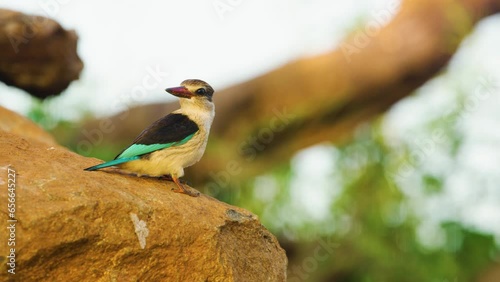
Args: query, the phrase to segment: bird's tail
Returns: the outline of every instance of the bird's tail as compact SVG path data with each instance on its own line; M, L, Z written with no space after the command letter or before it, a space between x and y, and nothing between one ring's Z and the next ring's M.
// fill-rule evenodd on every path
M98 170L102 168L108 167L120 164L131 161L136 160L140 158L139 156L135 156L133 157L127 158L117 159L107 162L101 164L86 168L83 170L89 171L93 171Z

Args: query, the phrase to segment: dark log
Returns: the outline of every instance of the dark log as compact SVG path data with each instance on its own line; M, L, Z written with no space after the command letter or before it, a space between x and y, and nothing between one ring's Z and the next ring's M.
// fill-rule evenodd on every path
M71 30L66 30L53 20L42 16L27 15L10 10L0 9L0 80L7 84L24 90L36 97L43 98L61 93L72 81L77 79L84 65L77 54L77 42L78 38L75 32Z

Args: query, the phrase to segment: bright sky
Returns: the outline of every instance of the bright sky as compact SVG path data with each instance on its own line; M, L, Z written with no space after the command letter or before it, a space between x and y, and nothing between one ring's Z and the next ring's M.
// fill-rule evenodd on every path
M122 1L118 2L90 0L34 0L12 1L0 0L0 7L52 17L66 28L75 29L79 36L79 53L85 65L80 81L73 83L63 95L51 101L50 106L61 118L78 119L84 110L99 115L113 114L130 105L170 100L162 89L179 84L184 78L201 78L220 89L263 73L298 57L317 53L333 48L349 30L363 19L372 19L374 14L391 6L389 0L332 1L328 0L251 0ZM427 208L421 208L423 216L436 220L456 218L483 230L493 231L500 235L500 200L498 172L500 166L498 122L500 118L499 89L493 90L491 96L481 95L481 79L487 76L500 82L500 40L498 33L500 21L497 17L483 22L465 43L451 64L449 76L451 80L469 82L465 87L478 98L477 106L468 110L463 126L466 148L460 155L459 165L443 194L432 199L425 198L416 191L420 191L411 178L403 180L405 191L416 199L415 204ZM332 199L331 180L328 171L332 169L332 148L319 146L298 154L291 165L297 173L292 190L296 212L318 220L325 215ZM387 134L395 141L416 142L425 136L418 135L418 129L431 117L442 114L454 99L454 92L446 80L437 78L420 90L421 95L404 100L389 112L386 124ZM31 98L21 91L0 84L1 105L24 114L31 106ZM147 94L139 97L130 94L138 87L144 87L142 81L152 70L159 74L156 85L147 89ZM424 157L430 167L446 168L450 163L437 149ZM322 159L325 169L312 171L308 165ZM300 192L302 187L312 185L308 181L313 178L316 189ZM488 185L479 185L476 177L485 176ZM471 193L483 193L469 202ZM436 225L423 226L426 233ZM121 107L116 106L118 100Z
M316 53L332 48L361 16L387 8L387 0L346 2L321 0L310 1L292 0L277 0L273 1L257 0L249 1L237 0L139 1L123 1L117 2L90 0L86 1L72 0L36 0L10 1L0 0L0 6L54 18L66 28L75 29L79 36L79 53L85 65L81 79L71 85L64 95L51 103L56 109L66 109L61 114L63 118L77 118L83 109L102 115L114 113L124 109L114 106L117 99L128 105L171 99L162 89L177 84L187 78L202 78L218 89L251 78L300 56ZM16 92L1 103L7 107L24 113L29 108L28 97L19 98L21 91L12 91L1 85L0 89L2 93ZM143 78L149 75L149 68L161 73L156 87L148 89L147 94L135 99L131 94L137 87L141 87Z

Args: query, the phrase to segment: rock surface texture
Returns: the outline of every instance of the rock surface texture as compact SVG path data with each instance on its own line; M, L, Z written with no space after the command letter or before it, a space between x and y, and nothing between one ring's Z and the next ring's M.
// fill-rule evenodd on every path
M82 157L48 141L46 133L40 130L38 138L36 134L22 135L22 128L9 126L3 123L12 123L27 129L34 126L12 112L1 110L0 143L0 213L3 224L7 226L7 169L14 169L16 176L15 247L16 263L15 274L9 274L7 265L10 248L6 245L10 231L4 226L0 229L0 280L29 281L285 281L287 260L284 252L273 235L262 226L256 216L245 210L223 203L204 195L196 198L172 192L174 184L167 181L150 178L142 178L110 172L86 172L83 168L96 164L99 160Z

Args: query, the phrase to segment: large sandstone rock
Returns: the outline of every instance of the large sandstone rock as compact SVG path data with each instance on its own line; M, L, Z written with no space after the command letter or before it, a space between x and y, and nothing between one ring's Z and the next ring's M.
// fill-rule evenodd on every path
M2 216L0 232L0 280L35 281L285 281L287 259L274 236L261 225L255 215L243 209L229 205L203 195L196 198L172 192L173 184L162 180L137 177L107 172L89 172L82 169L95 164L99 160L85 158L56 145L0 130L0 212ZM7 229L7 173L9 168L16 172L15 248L15 275L7 273L10 250L6 243L13 230ZM7 118L0 116L1 123Z

